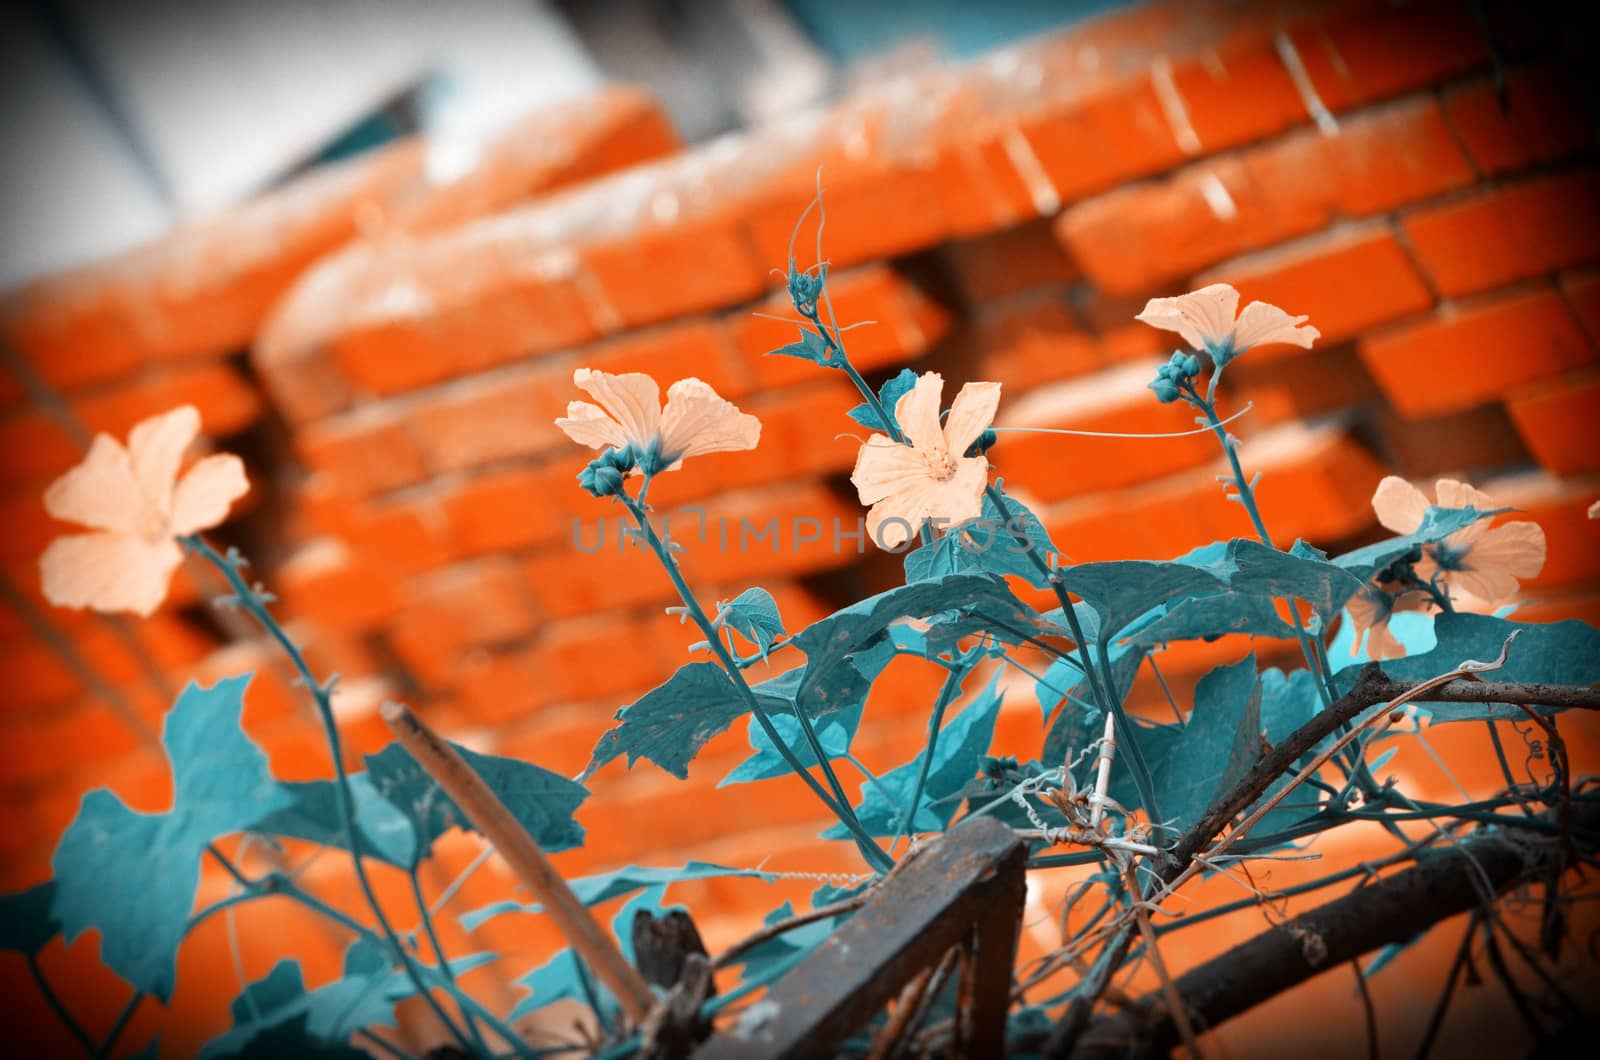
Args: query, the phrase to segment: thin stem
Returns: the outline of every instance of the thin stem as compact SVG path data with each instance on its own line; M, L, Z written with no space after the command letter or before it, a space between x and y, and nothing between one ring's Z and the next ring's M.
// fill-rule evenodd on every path
M1458 979L1469 958L1472 939L1477 929L1478 919L1476 913L1468 917L1468 923L1456 955L1448 972L1444 989L1431 1015L1424 1035L1417 1052L1417 1060L1425 1060L1431 1051L1454 993Z
M1358 958L1354 958L1349 963L1357 984L1357 989L1363 1005L1367 1040L1367 1051L1369 1060L1379 1060L1379 1038L1377 1016L1374 1002Z
M31 974L41 993L57 1017L92 1058L101 1055L94 1042L72 1016L63 1003L50 986L34 954L26 954L26 960Z
M895 836L889 847L891 853L907 830L913 827L935 752L940 731L947 708L959 690L963 671L952 668L947 674L936 700L929 719L925 749L922 755L916 780L913 787L908 809L902 808Z
M413 865L408 874L412 894L422 926L434 952L439 970L455 992L460 993L456 977L436 931L429 905L423 893L420 880ZM489 1050L482 1037L472 1013L463 1004L462 1011L465 1028L481 1051L488 1054Z
M398 1060L408 1060L407 1054L397 1046L383 1038L370 1029L362 1029L357 1032L357 1037L375 1046L388 1055L394 1057Z
M851 833L866 860L876 871L886 872L895 864L872 839L858 820L834 772L806 713L797 702L795 716L833 792L829 794L803 765L778 732L766 710L760 703L683 576L675 558L658 536L642 503L623 494L621 500L633 516L640 533L667 573L690 616L699 628L739 694L767 736L793 771L799 776Z
M904 810L899 801L874 772L856 757L847 749L841 757L861 773L866 783L870 785L885 801L896 814L903 814ZM890 852L892 856L893 849L891 843Z
M140 991L136 990L129 999L119 1014L96 1054L99 1058L109 1056L118 1039L130 1021L139 1004L145 995Z
M182 544L204 557L227 580L239 605L247 610L284 651L313 697L322 721L336 775L341 822L348 843L354 874L384 938L419 994L463 1047L470 1048L468 1040L432 994L385 914L365 869L365 839L357 826L354 793L343 758L340 737L331 702L331 683L325 684L316 679L302 653L266 608L259 594L240 576L235 562L222 556L197 534L180 538Z

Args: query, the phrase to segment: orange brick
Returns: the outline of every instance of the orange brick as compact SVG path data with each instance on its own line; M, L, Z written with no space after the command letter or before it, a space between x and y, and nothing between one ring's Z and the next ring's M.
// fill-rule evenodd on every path
M1585 378L1552 383L1512 397L1508 403L1511 418L1523 440L1542 466L1559 474L1575 474L1600 470L1600 431L1595 423L1600 407L1600 378L1591 375Z
M1077 279L1078 274L1053 237L1048 221L1038 220L976 239L946 244L940 254L951 270L967 304L979 305L1035 288L1063 286Z
M539 108L500 131L488 143L480 145L469 169L455 178L414 195L394 211L393 224L410 232L441 231L496 213L523 199L675 151L679 144L667 115L650 93L631 85L608 85L593 94Z
M864 373L900 364L925 352L942 337L950 325L950 314L894 269L883 266L873 266L829 278L828 289L840 327L866 321L874 322L845 332L843 342L853 364ZM765 354L797 340L799 326L742 313L728 319L732 338L754 376L758 389L809 381L828 371L801 359ZM791 319L796 315L787 299L774 297L757 306L758 311ZM822 319L829 320L825 310Z
M1160 171L1185 158L1150 80L1140 80L1112 86L1067 105L1045 109L1022 120L1020 127L1036 163L1050 185L1056 203L1070 202L1108 187L1116 182Z
M37 640L25 639L0 645L0 679L8 690L8 704L18 707L39 706L63 700L78 694L82 689L81 683L66 662Z
M319 725L308 718L289 718L266 726L251 735L267 754L271 771L275 778L286 781L303 781L327 779L332 775L333 769L326 740Z
M671 383L688 376L700 378L726 398L736 398L750 389L749 374L724 330L716 322L702 319L636 332L585 350L581 359L585 367L613 373L641 372L653 376L660 384L664 395Z
M396 577L408 577L437 569L455 557L457 551L453 546L446 517L437 505L426 499L380 506L363 515L349 533L349 542L376 564Z
M1561 287L1569 306L1589 338L1596 346L1600 346L1600 272L1587 272L1566 275L1561 278Z
M1100 365L1100 351L1094 337L1084 331L1061 298L1044 294L1036 294L991 309L968 321L968 329L954 340L972 358L974 378L1000 381L1007 400L1034 386L1066 379L1091 371Z
M1324 348L1361 333L1376 325L1429 308L1434 300L1417 271L1386 226L1339 232L1311 239L1224 266L1212 274L1195 280L1196 286L1217 281L1231 283L1240 291L1241 305L1259 299L1297 315L1305 314L1321 333L1317 347ZM1294 347L1278 346L1250 352L1254 361L1295 354Z
M527 558L521 569L542 614L558 619L650 603L675 603L677 595L652 553L625 542L618 546L619 519L628 519L614 506L594 503L592 513L584 512L571 532L552 547ZM676 537L694 541L695 518L680 516Z
M1513 69L1506 75L1504 104L1493 80L1483 80L1446 93L1446 107L1452 124L1481 172L1493 177L1578 154L1596 146L1596 130L1592 119L1580 102L1583 89L1574 71L1567 67L1545 66Z
M1594 260L1600 253L1600 174L1588 170L1537 179L1475 195L1464 201L1419 212L1403 219L1402 225L1420 261L1440 291L1450 296L1470 293Z
M543 707L555 701L545 669L545 659L527 646L499 651L474 652L464 656L454 668L453 683L458 692L458 703L464 713L472 722L496 727L513 724L530 718Z
M42 486L43 482L67 470L81 458L82 452L60 425L43 413L32 408L15 410L0 416L0 478L9 483L37 483Z
M9 298L0 313L0 329L53 386L71 388L107 382L151 361L218 357L244 349L271 303L312 260L350 238L359 218L420 182L423 159L419 144L409 141L313 172L212 218L185 225L159 240L104 261L34 281Z
M852 496L847 500L821 484L795 485L779 489L725 496L708 508L706 541L692 537L693 517L684 518L679 538L686 547L678 560L690 583L735 583L758 577L796 574L857 563L857 542L835 540L835 525L852 534L865 513ZM775 526L776 534L765 533Z
M1204 435L1163 439L1121 439L1060 436L1007 432L989 455L998 472L1046 501L1139 483L1207 462L1217 454L1216 440ZM1179 404L1162 405L1146 387L1159 363L1153 361L1122 366L1069 383L1037 390L1007 407L998 422L1005 427L1028 426L1111 432L1144 433L1180 432L1193 428L1193 411Z
M658 628L674 620L664 615L652 615L644 620L625 615L608 615L588 619L563 621L546 627L534 649L554 701L582 701L598 699L635 689L650 687L668 678L675 668L653 638Z
M518 640L532 631L534 616L524 585L509 560L490 561L443 571L407 588L403 611L388 629L389 641L400 661L420 683L430 687L449 687L451 668L465 650Z
M1257 195L1286 232L1302 232L1322 228L1338 217L1357 217L1378 213L1470 184L1475 176L1435 101L1424 96L1366 109L1340 121L1336 136L1314 128L1305 129L1245 152L1240 158Z
M1371 493L1386 471L1366 448L1336 429L1307 430L1297 424L1248 438L1239 455L1247 476L1262 474L1256 493L1263 520L1277 545L1285 548L1296 538L1328 545L1372 525ZM1214 530L1208 540L1255 536L1243 506L1225 500L1221 487L1208 483L1199 510Z
M1222 259L1276 241L1290 234L1260 202L1241 163L1235 158L1188 167L1170 179L1119 189L1075 205L1060 216L1055 223L1056 234L1087 278L1098 287L1113 294L1146 294L1165 281L1175 280Z
M333 629L365 629L388 621L401 607L394 584L377 565L354 553L341 543L330 539L322 539L303 547L279 569L275 587L284 602L285 612L294 617L307 617Z
M1353 348L1346 346L1295 352L1296 356L1271 356L1275 350L1251 351L1228 366L1223 385L1230 391L1237 387L1240 399L1254 401L1257 407L1241 425L1248 423L1253 430L1274 412L1273 402L1286 402L1288 414L1299 416L1322 415L1364 403L1378 394L1377 386ZM1267 356L1255 357L1258 352Z
M1391 455L1398 471L1410 479L1510 466L1527 460L1527 452L1503 406L1487 405L1482 407L1419 420L1405 418L1386 411L1379 412L1374 421L1385 451Z
M1334 111L1419 88L1488 62L1488 42L1468 9L1445 0L1430 0L1404 7L1369 5L1331 6L1326 13L1311 16L1287 32L1318 97Z
M1423 322L1363 339L1359 348L1364 362L1402 416L1414 417L1462 410L1497 399L1509 388L1547 377L1594 360L1594 352L1558 295L1549 289L1529 293L1497 296Z
M1308 119L1305 103L1276 51L1270 32L1250 31L1234 38L1233 46L1211 50L1165 68L1158 64L1150 76L1159 88L1166 77L1181 104L1182 114L1179 124L1193 138L1180 140L1190 154L1211 153L1261 138Z
M328 325L327 348L336 365L356 387L378 395L393 395L534 354L587 341L598 333L578 286L580 282L572 262L555 256L526 268L514 268L503 253L477 245L470 229L461 236L419 245L415 250L403 245L383 248L386 259L376 266L398 275L369 300L384 300L357 319ZM343 264L336 258L324 267Z
M612 723L612 715L619 703L609 709L595 704L570 707L555 705L540 710L523 724L505 726L497 753L534 763L572 777L582 771L601 735Z
M569 400L584 396L572 386L570 372L534 365L474 376L418 398L410 415L411 432L429 468L436 473L465 469L502 460L541 453L569 444L553 422L565 414Z
M391 491L421 481L427 474L422 458L410 437L403 417L391 408L370 407L350 414L307 426L296 432L295 441L302 459L312 471L325 473L333 479L339 490L352 498Z
M751 250L746 234L731 219L712 218L654 231L645 231L584 249L582 259L618 326L633 328L690 313L719 309L756 297L766 288L767 267Z
M147 372L117 389L84 397L72 403L75 415L92 431L104 431L121 439L141 420L184 404L193 404L200 413L204 432L211 437L225 437L242 431L258 420L263 410L260 395L239 371L224 363L196 363Z
M824 197L827 213L823 253L841 269L917 251L940 241L946 233L937 189L931 174L920 167L901 165L872 154L869 141L859 158L823 159ZM791 238L795 238L797 258L813 256L820 216L815 210L796 230L796 224L815 193L817 161L809 159L792 173L785 189L773 193L755 206L749 217L750 238L763 273L771 269L785 270Z
M552 543L567 535L581 496L575 470L567 461L551 465L509 468L475 476L447 487L438 499L453 549L464 555L511 551L535 545ZM581 458L569 462L582 467Z

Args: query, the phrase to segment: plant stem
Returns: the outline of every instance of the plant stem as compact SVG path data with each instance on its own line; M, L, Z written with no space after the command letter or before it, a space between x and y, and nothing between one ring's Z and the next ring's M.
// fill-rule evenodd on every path
M459 991L456 977L437 933L429 906L425 897L414 865L408 873L412 894L422 926L435 953L438 969L452 988ZM479 1049L487 1054L489 1050L482 1037L473 1014L466 1006L461 1005L463 1020L466 1029Z
M122 1009L109 1032L96 1053L97 1057L108 1057L116 1042L127 1025L144 996L142 992L136 990Z
M902 809L894 838L890 845L890 852L894 850L902 836L913 827L932 762L944 716L950 703L959 691L961 678L965 674L953 667L947 674L936 700L929 719L926 744L921 759L908 807Z
M385 914L369 879L364 864L365 844L363 835L357 827L354 794L343 758L340 737L331 702L331 683L325 684L316 679L302 653L267 609L260 596L239 574L235 560L223 557L197 534L180 538L181 542L211 563L227 581L239 605L247 610L280 646L312 695L322 721L336 775L341 821L348 843L354 874L384 938L419 994L463 1047L471 1049L468 1039L449 1017L427 986Z
M29 970L37 986L52 1010L58 1018L91 1057L99 1057L101 1053L87 1033L73 1017L48 983L38 963L35 955L27 954L26 959Z
M886 872L895 864L866 832L857 818L802 706L795 703L795 715L817 761L833 792L830 796L784 741L746 680L742 671L727 650L718 633L685 580L675 558L657 534L641 502L622 494L621 500L633 516L641 535L667 573L689 615L695 622L735 688L781 756L850 832L862 854L875 871Z

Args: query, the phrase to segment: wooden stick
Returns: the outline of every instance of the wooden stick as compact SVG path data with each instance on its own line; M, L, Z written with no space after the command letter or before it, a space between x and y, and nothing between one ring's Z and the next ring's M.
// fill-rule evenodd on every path
M617 998L630 1022L641 1024L656 1002L652 990L551 864L538 845L493 792L454 749L402 704L390 702L383 705L381 715L401 744L497 850L565 934L573 948Z

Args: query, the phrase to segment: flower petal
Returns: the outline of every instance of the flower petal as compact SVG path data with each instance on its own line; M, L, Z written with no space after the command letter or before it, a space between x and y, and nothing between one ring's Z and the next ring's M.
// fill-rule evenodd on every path
M1394 533L1403 535L1415 532L1421 525L1429 502L1424 494L1405 479L1391 475L1382 479L1372 498L1372 505L1380 524Z
M201 421L199 413L193 406L184 405L163 414L146 419L134 427L129 434L128 450L136 478L149 501L164 518L171 512L174 486L182 456L199 432Z
M171 574L181 560L181 551L174 540L167 537L153 543L134 535L102 532L61 537L51 543L39 560L44 594L51 603L64 607L89 608L105 612L130 611L145 617L152 613L164 599Z
M216 526L226 518L232 502L249 491L249 484L241 459L231 454L214 454L199 461L188 470L178 482L174 490L170 528L173 535L186 535Z
M1233 329L1233 350L1236 355L1256 346L1276 344L1287 344L1309 349L1320 334L1316 328L1305 324L1308 316L1291 316L1279 307L1256 300L1245 307Z
M941 531L982 516L982 492L987 482L988 463L983 457L957 461L956 474L948 480L938 481L928 476L924 466L913 472L908 466L898 478L884 478L882 489L868 514L867 529L872 540L884 548L896 548L903 543L931 519ZM906 446L893 446L909 454L921 465L915 451ZM867 492L858 484L864 499Z
M1465 557L1464 569L1449 573L1450 581L1483 600L1497 605L1513 598L1519 590L1518 579L1535 577L1542 569L1546 556L1546 540L1544 532L1538 524L1527 521L1513 521L1490 529L1475 542Z
M755 448L760 438L761 424L757 417L742 412L731 402L717 394L709 384L692 377L677 381L669 388L667 403L660 420L661 453L663 460L673 463L687 457L718 451L741 451Z
M945 449L945 437L940 418L943 379L939 373L927 372L919 376L913 387L897 401L894 412L895 418L911 444L919 449L941 452Z
M661 408L658 385L654 379L643 373L614 374L587 369L576 369L573 383L593 397L620 425L628 439L642 451L655 441L660 432Z
M861 503L871 506L890 496L903 491L919 480L930 479L927 463L915 448L894 441L883 434L873 434L859 451L856 464L851 475L851 481L857 488Z
M970 382L964 385L954 400L950 414L946 421L944 430L949 452L953 457L961 458L978 438L994 421L1002 385L997 382Z
M1471 507L1481 511L1491 511L1498 507L1492 498L1468 484L1452 479L1441 479L1436 482L1436 503L1441 508L1462 508Z
M625 448L630 444L623 428L602 409L588 402L573 401L568 404L567 416L554 421L556 426L564 432L575 442L593 448Z
M1136 319L1160 329L1178 332L1189 345L1197 350L1207 349L1221 344L1233 332L1239 294L1232 286L1218 283L1177 297L1151 299Z
M54 481L44 493L44 505L48 512L58 519L108 531L134 533L141 529L147 504L127 451L109 435L99 434L94 439L84 460Z

